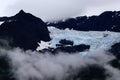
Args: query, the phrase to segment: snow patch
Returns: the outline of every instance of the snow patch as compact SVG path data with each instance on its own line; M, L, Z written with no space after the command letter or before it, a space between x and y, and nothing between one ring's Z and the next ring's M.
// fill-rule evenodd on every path
M46 42L42 41L39 43L38 42L39 46L37 49L37 51L45 49L48 49L50 46L50 42Z
M5 22L3 20L1 23L0 21L0 25L1 25Z

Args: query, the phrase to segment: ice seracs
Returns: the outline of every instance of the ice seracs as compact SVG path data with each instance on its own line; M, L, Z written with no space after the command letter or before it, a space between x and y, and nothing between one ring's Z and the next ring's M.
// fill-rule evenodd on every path
M74 42L74 45L83 44L90 45L90 51L96 50L98 49L102 49L106 50L106 49L110 48L111 45L115 43L120 41L120 33L116 32L104 31L85 31L87 32L83 31L69 30L70 29L61 30L51 26L52 27L48 27L48 28L50 32L50 36L52 40L51 41L51 46L55 48L56 48L56 44L58 44L60 40L65 39L70 40Z

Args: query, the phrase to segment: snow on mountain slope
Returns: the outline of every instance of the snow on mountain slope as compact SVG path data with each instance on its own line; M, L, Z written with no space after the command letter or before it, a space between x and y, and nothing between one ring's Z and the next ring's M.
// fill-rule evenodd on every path
M91 46L90 49L90 51L99 50L97 49L102 49L106 50L106 49L110 48L113 43L120 42L120 33L116 32L102 31L103 32L99 31L89 31L85 32L83 31L69 30L70 29L61 30L51 26L49 27L48 28L50 32L50 36L52 39L51 43L50 41L51 45L50 46L54 48L56 47L56 43L57 45L61 39L65 39L74 41L74 45L82 44L86 44Z
M49 49L47 48L50 47L50 42L46 42L42 41L41 42L37 44L41 45L37 48L37 51L45 49Z
M0 25L5 22L2 22L4 21L0 22Z

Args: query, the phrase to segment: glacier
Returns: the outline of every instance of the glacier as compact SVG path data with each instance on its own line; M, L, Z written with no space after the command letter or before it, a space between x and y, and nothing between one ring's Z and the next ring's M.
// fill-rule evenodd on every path
M61 39L63 39L70 40L74 42L74 45L83 44L90 45L91 47L90 46L90 51L92 51L102 49L106 50L111 47L114 43L120 42L120 33L118 32L102 31L79 31L67 29L63 30L58 29L54 27L50 26L51 27L48 27L49 32L50 30L50 36L52 39L50 42L50 46L54 48L56 48L56 44L58 44Z

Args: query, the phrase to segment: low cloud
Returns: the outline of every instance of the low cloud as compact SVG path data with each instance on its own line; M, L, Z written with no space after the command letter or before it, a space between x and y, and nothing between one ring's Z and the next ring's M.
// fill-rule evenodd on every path
M116 69L109 65L108 62L113 59L114 59L114 56L110 55L104 51L99 50L101 51L90 52L90 55L86 56L82 56L78 53L76 53L70 54L61 52L55 55L52 55L52 54L48 52L44 54L34 51L29 51L31 50L25 51L24 51L19 48L14 48L16 49L8 50L4 49L0 49L0 55L7 55L10 59L12 61L10 61L12 68L12 72L13 72L16 79L19 80L31 80L29 79L36 80L52 80L50 79L59 80L65 80L71 75L75 72L79 71L78 70L88 66L88 65L92 65L94 64L99 65L106 69L107 70L106 75L107 73L111 75L113 76L108 77L108 79L113 80L118 80L118 78L120 78L117 73L120 73Z
M108 63L112 60L116 58L110 53L106 51L101 49L93 51L90 51L87 55L83 56L79 53L74 53L72 54L60 52L58 54L54 55L53 56L50 52L42 53L35 51L33 51L29 50L25 51L19 48L13 48L15 49L9 48L8 49L8 44L7 40L0 40L1 43L5 44L5 46L1 46L0 51L0 57L3 56L7 56L4 58L10 58L8 59L7 59L10 65L11 69L10 71L13 73L16 80L67 80L78 73L78 71L85 69L85 71L88 66L88 70L90 65L95 65L100 66L101 69L100 70L104 70L104 69L106 70L101 72L104 72L105 72L106 80L119 80L120 78L119 73L120 75L120 70L113 67L109 64ZM98 69L99 70L99 66ZM99 73L101 74L103 73Z

